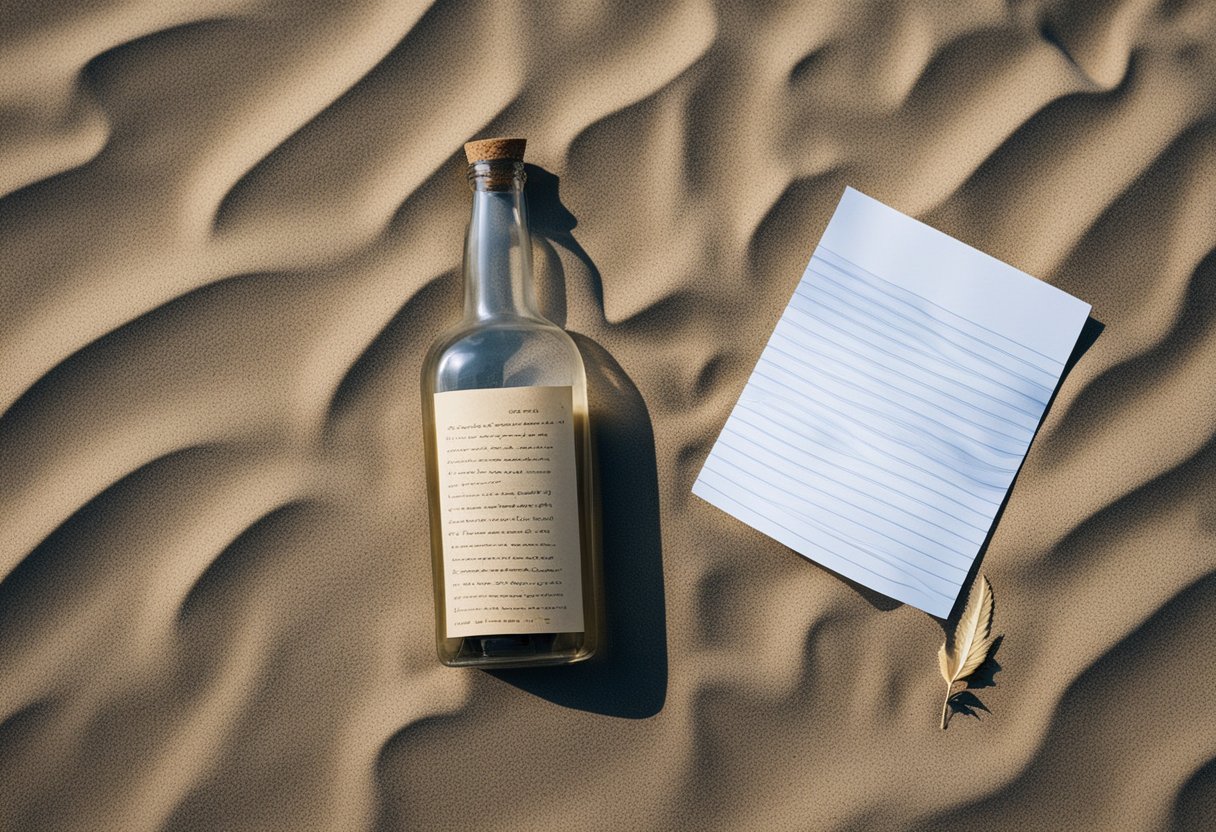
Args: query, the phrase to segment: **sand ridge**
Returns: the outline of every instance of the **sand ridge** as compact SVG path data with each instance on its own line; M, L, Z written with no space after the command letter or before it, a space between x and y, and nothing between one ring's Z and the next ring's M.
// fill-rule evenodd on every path
M1216 8L1205 2L766 3L566 4L106 0L9 4L0 10L0 721L0 829L1194 829L1216 812L1215 642L1212 637L1216 376ZM983 562L996 593L1000 673L978 695L991 712L939 732L938 621L843 582L690 495L690 485L847 183L1089 301L1104 328L1066 379L1032 448ZM472 136L527 135L536 274L542 308L574 333L587 358L601 460L611 655L601 665L528 673L455 673L434 662L417 379L423 350L459 309L461 238L469 204L461 147Z

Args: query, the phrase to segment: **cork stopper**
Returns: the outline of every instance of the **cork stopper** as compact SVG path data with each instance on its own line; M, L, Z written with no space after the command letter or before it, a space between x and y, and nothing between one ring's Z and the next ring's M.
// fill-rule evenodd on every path
M506 159L517 161L522 161L526 143L526 138L510 137L500 137L472 141L465 144L464 148L469 165L481 161L488 161Z

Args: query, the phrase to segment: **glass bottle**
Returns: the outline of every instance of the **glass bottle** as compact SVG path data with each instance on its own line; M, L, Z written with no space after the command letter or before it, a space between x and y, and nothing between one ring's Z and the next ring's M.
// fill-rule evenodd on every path
M435 341L424 360L421 382L438 658L448 666L509 667L564 664L591 658L599 645L602 619L597 506L584 365L571 336L538 312L532 288L531 249L524 193L523 139L488 139L465 145L473 202L464 255L464 317Z

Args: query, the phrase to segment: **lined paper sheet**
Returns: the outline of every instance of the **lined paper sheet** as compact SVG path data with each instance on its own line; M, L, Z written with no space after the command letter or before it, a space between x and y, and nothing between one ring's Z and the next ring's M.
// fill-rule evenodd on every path
M941 617L947 616L1022 460L1090 310L1090 305L849 188L842 198L806 270L693 487L693 493L812 560L877 591Z

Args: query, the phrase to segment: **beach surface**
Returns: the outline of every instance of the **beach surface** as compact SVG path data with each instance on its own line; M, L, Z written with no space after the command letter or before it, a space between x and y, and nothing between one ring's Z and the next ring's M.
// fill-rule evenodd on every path
M1202 0L1092 2L485 3L20 1L0 5L0 830L77 830L1201 830L1216 814L1216 4ZM940 730L942 621L842 580L693 496L689 490L845 187L850 185L1093 304L1093 317L982 556L1001 642L972 707ZM461 144L488 135L526 135L536 280L543 311L574 334L586 358L600 461L610 648L602 661L570 668L486 673L436 663L418 379L424 349L461 311L460 255L470 201Z

